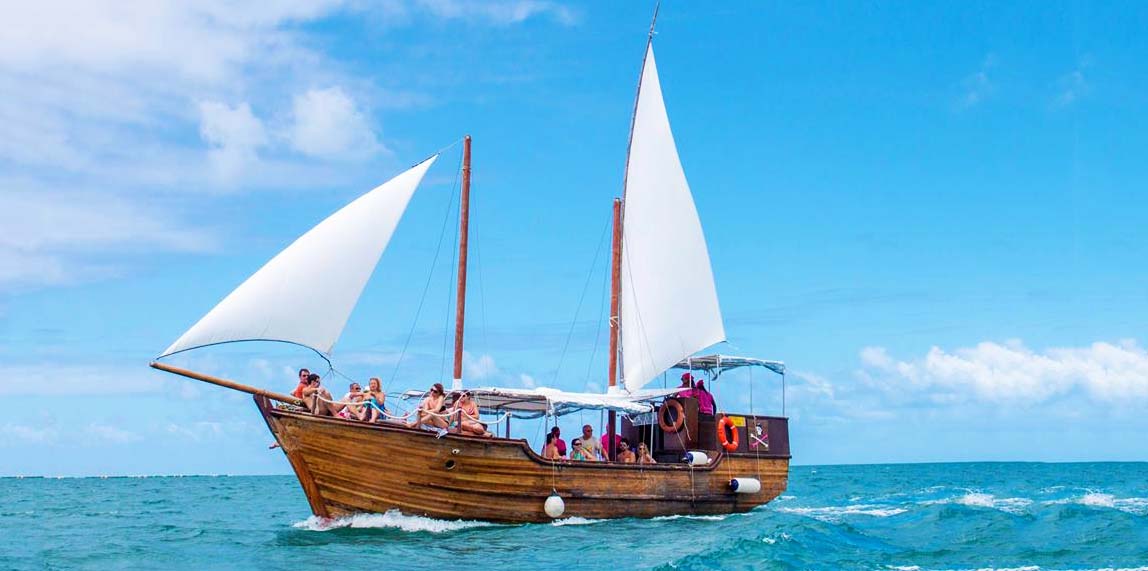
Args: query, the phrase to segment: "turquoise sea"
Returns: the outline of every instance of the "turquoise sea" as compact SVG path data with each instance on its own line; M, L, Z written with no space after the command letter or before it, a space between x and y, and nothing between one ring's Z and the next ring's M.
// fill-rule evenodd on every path
M394 513L356 516L327 527L309 516L303 495L291 476L243 477L0 478L0 569L181 570L218 569L564 569L853 569L876 570L1007 569L1037 570L1132 569L1148 571L1148 463L964 463L936 464L794 467L789 490L776 502L745 515L599 521L565 520L550 524L516 526L431 520Z

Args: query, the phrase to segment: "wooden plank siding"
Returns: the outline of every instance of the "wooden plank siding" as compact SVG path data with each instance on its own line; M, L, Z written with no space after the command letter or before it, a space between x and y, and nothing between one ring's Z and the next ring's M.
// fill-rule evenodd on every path
M789 457L775 454L718 454L708 466L692 468L682 464L645 465L595 462L548 461L542 458L522 439L486 438L450 434L440 438L427 431L390 423L368 424L275 409L266 397L254 397L269 427L286 454L316 516L337 517L360 513L382 513L395 508L408 515L503 522L550 522L542 503L554 491L565 500L565 517L603 518L648 517L677 514L721 514L747 511L777 497L787 485ZM763 483L759 494L734 494L728 490L731 477L755 477Z

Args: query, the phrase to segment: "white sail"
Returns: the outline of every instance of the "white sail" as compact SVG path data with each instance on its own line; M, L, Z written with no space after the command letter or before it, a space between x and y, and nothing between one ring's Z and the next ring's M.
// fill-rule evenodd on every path
M624 386L628 391L636 391L684 358L708 346L724 340L725 334L709 257L701 225L671 132L651 45L647 50L636 107L626 179L621 294L621 345Z
M321 222L272 259L225 298L167 349L161 357L194 348L234 341L261 340L285 341L308 347L329 356L366 284L387 245L415 190L435 160L437 154L360 197Z

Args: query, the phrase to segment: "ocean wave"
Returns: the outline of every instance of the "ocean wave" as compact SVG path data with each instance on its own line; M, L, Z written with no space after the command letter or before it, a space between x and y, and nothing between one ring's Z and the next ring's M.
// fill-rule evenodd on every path
M885 567L891 571L1148 571L1148 566L1135 567L1131 568L1122 567L1118 568L1113 567L1078 569L1069 569L1054 567L1047 568L1036 565L1031 565L1016 567L987 567L952 569L939 569L925 568L915 565L898 566L890 565Z
M1091 491L1081 496L1045 501L1044 505L1056 505L1073 504L1096 508L1105 508L1114 509L1135 515L1148 515L1148 498L1133 497L1129 498L1117 498L1113 494Z
M964 495L941 499L921 501L919 505L934 505L955 504L973 507L990 508L1016 515L1024 514L1033 501L1029 499L1016 497L1004 498L997 498L991 494L970 491Z
M859 515L877 517L888 517L906 513L906 509L894 506L862 504L845 506L813 507L779 507L774 509L779 512L796 514L831 523L839 522L845 516L852 516Z
M673 514L675 515L659 516L651 518L652 521L667 521L671 520L684 519L708 521L721 521L727 518L729 515L691 515Z
M554 520L551 525L556 526L579 525L590 525L610 521L607 519L592 519L575 516Z
M313 531L326 531L343 528L367 529L376 528L397 529L408 532L419 532L440 533L496 525L489 522L462 520L441 520L420 516L406 515L393 510L382 514L359 514L335 519L312 516L303 521L292 524L295 528Z

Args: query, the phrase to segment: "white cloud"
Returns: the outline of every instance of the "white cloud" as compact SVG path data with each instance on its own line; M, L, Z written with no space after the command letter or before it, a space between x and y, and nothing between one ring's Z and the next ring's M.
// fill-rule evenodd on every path
M118 444L123 444L137 442L143 439L139 434L103 423L93 422L86 427L83 434L88 437L96 440Z
M972 399L995 402L1041 403L1078 389L1097 402L1114 403L1127 400L1148 398L1148 352L1131 339L1117 343L1097 342L1085 347L1050 348L1042 352L1033 351L1017 340L1005 343L983 342L973 347L947 351L934 346L921 358L903 361L890 357L885 349L878 347L865 348L861 353L863 379L891 393L910 391L927 393L931 402L948 403Z
M493 358L489 355L485 354L475 357L468 352L464 352L463 357L463 368L465 378L473 380L481 380L486 379L498 373L498 368Z
M139 252L201 252L215 247L215 238L203 229L191 229L156 207L112 193L105 193L48 189L26 181L0 179L0 227L6 228L0 235L0 290L19 287L61 284L115 275L119 269L108 260ZM94 253L104 253L92 262Z
M324 158L366 158L379 152L382 148L373 131L370 120L342 88L337 86L321 89L312 89L294 97L292 108L292 123L286 135L294 149L309 156Z
M1081 67L1069 73L1062 76L1057 83L1057 93L1052 102L1053 107L1066 107L1075 103L1089 91L1090 87L1083 72L1083 65Z
M0 377L7 380L0 384L0 396L83 396L159 393L165 386L143 365L136 369L114 368L92 364L60 365L42 363L33 365L0 365Z
M570 9L556 2L539 0L483 1L449 0L416 0L416 5L429 11L432 15L443 18L469 20L501 25L517 24L533 17L547 17L561 24L568 25L577 22L577 15Z
M4 435L0 440L0 447L15 442L30 444L48 444L56 442L59 436L59 431L53 426L37 427L12 423L6 423L0 427L0 435Z
M985 58L979 70L963 79L961 86L963 92L958 102L958 108L971 108L981 103L992 94L995 88L989 74L990 70L996 65L996 58L994 54L989 54Z
M524 388L535 388L537 385L536 380L530 375L523 373L519 375L519 380L521 384Z
M200 118L200 134L203 140L210 145L209 159L217 175L223 180L231 180L258 161L258 150L267 144L267 135L262 121L254 116L248 103L242 103L234 107L214 101L206 101L199 104Z

